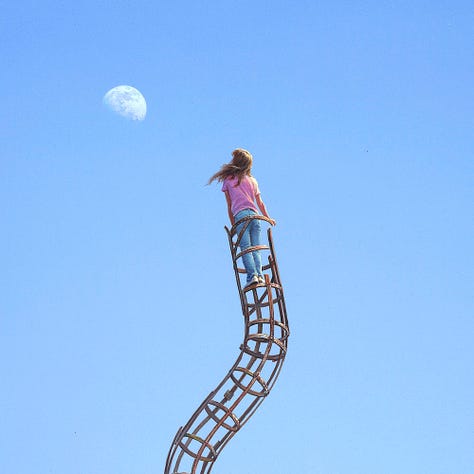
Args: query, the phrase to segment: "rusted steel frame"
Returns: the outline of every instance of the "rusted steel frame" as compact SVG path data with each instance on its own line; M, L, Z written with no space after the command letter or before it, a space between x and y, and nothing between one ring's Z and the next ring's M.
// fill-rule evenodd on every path
M258 305L249 303L247 304L248 310L248 316L250 317L257 308L257 307L261 307L260 308L269 306L268 303L264 303L263 301L266 297L267 296L267 292L265 291L258 299ZM272 288L279 289L279 285L269 283L271 284L268 285ZM282 295L280 295L276 297L278 298L274 298L274 302L278 302L282 297Z
M256 403L252 404L246 411L253 409L248 415L244 422L241 423L241 427L250 419L253 414L264 400L267 397L262 397L255 399ZM271 380L275 374L275 372L280 372L282 365L283 360L281 359L279 364L277 364L269 380ZM224 440L224 443L220 447L219 451L223 449L227 443L231 438L230 436L229 438ZM272 387L276 380L275 377L272 384L268 386L268 393ZM209 470L205 473L207 474L211 472L213 464L209 464Z
M211 403L215 401L214 397L230 378L232 373L239 367L239 364L243 356L242 352L237 359L233 366L227 375L213 392L211 392L191 418L185 427L191 428L194 423L201 413L203 408L207 413L206 407ZM196 434L212 417L208 415L195 429L193 434ZM225 403L224 399L230 401L230 398L224 398L221 403ZM245 378L245 374L241 376L240 382ZM193 441L190 439L187 444L188 445ZM239 388L236 384L234 388ZM253 361L250 365L253 365Z
M204 400L204 401L191 417L187 424L180 430L179 434L183 434L181 439L189 433L189 429L200 415L205 407L211 394ZM177 443L175 439L176 449L181 446L181 451L179 454L175 465L178 467L185 453L193 457L195 457L187 451L182 445L184 444L181 441ZM191 443L193 439L188 437L188 441L184 443L185 447L188 448ZM195 429L192 435L197 435L195 434L199 431ZM201 422L199 429L204 426Z
M267 350L265 354L264 354L262 358L262 362L261 366L263 367L263 363L269 358L268 353L269 353L271 348L271 344L267 342ZM283 339L285 339L286 340L288 336L288 332L286 327L285 326L283 333ZM271 334L272 342L273 342L277 340L273 335L274 331L272 326ZM273 313L273 300L268 306L270 307L270 311ZM275 323L274 322L273 314L272 314L270 320L271 324ZM257 369L256 376L260 371ZM274 378L271 375L270 379ZM286 334L284 334L285 329L286 330ZM268 286L268 282L267 280L267 284ZM270 297L271 300L271 295ZM247 326L248 328L248 323ZM271 294L271 290L270 293Z
M234 383L238 385L242 392L235 402L231 406L226 414L220 420L211 431L206 438L198 452L195 460L193 464L193 472L195 471L195 467L202 458L203 451L207 446L211 446L210 441L214 435L224 423L231 412L232 414L246 394L250 394L258 397L261 393L250 390L257 381L258 381L263 390L262 396L267 396L269 392L267 385L264 380L260 377L260 373L271 349L271 344L267 344L266 351L261 363L258 367L256 372L252 372L249 370L238 367L234 370L236 371L240 370L253 378L248 385L244 388L244 386L239 384L232 372L230 376ZM271 299L271 292L269 292L270 324L271 338L274 334L274 322L273 303ZM268 276L266 276L267 282L268 280Z
M281 285L280 274L278 264L275 255L274 251L274 247L272 234L272 230L270 227L267 231L268 239L270 250L270 257L272 261L272 267L274 275L281 289L282 295L283 297L283 291ZM288 326L287 312L284 298L282 297L279 301L279 306L280 314L282 318L282 322L287 326Z
M252 375L252 379L245 389L243 390L241 395L237 399L229 409L229 412L233 412L243 399L248 393L252 394L256 396L256 392L252 392L251 389L257 380L258 380L265 392L264 397L269 393L264 385L264 381L260 377L260 373L256 373ZM201 443L202 445L198 452L192 467L192 473L194 473L197 467L197 465L202 459L202 454L206 446L206 445L210 445L210 441L214 435L223 424L223 420L228 419L226 414L215 426L208 435L205 440L205 443ZM208 459L203 459L206 461Z
M236 281L241 301L242 309L245 316L245 304L244 295L242 292L242 288L240 280L238 276L239 273L245 273L245 269L238 269L237 263L238 257L236 257L241 239L245 231L252 220L257 219L264 221L271 224L271 220L263 216L259 215L253 216L247 216L235 222L229 231L228 226L224 226L228 236L229 244L232 256L234 270L236 278ZM237 236L235 243L232 238L237 234L237 227L244 222L244 225ZM272 251L271 250L270 245L268 250ZM250 251L253 250L246 249Z
M240 420L242 420L239 429L250 417L266 395L268 393L263 393L261 397L255 398L252 404L250 404L245 413L241 415ZM212 460L214 460L216 456L221 450L228 441L235 433L230 433L228 432L219 443L219 447L216 443L213 448L215 448L214 453ZM207 440L199 439L204 442L202 442L203 449L198 452L196 456L191 455L195 460L195 465L200 462L204 462L205 463L209 461L209 458L203 457L202 452L209 445ZM233 411L238 402L237 400L229 410L229 415ZM257 379L256 377L248 386L249 391ZM205 466L203 466L203 473L205 470ZM248 417L248 415L251 410L252 412ZM194 469L193 472L197 472ZM211 435L209 439L212 437Z
M270 250L269 260L269 265L264 267L270 268L272 271L273 280L276 280L276 284L272 284L278 296L276 299L279 309L279 313L282 321L285 343L284 342L286 348L289 332L286 311L286 307L284 303L283 290L281 286L281 282L277 263L274 250L271 228L269 228L267 232ZM262 216L248 216L235 223L235 224L230 232L226 227L229 237L230 245L234 255L233 263L238 285L240 288L240 280L238 277L238 273L245 273L245 269L239 269L235 255L238 245L236 242L233 246L232 238L236 232L236 228L242 221L255 219L256 218L269 222L270 220ZM242 300L242 308L249 308L251 305ZM275 381L281 369L281 363L278 368L276 366L276 376ZM256 296L256 292L254 288L253 292ZM248 327L246 323L246 331Z
M264 355L264 359L254 374L254 377L250 384L247 387L249 390L253 385L259 378L261 380L260 384L264 390L265 393L252 393L256 397L253 402L247 409L245 413L245 421L242 422L243 415L240 419L241 423L239 429L249 420L255 411L258 407L263 401L269 393L270 389L268 385L264 380L260 378L260 370L268 359ZM219 453L233 436L235 432L226 434L219 447L219 452L216 453L219 454ZM240 401L238 399L234 404L229 410L231 413ZM207 473L211 472L213 464L210 464ZM242 398L245 396L245 392L243 392L240 397ZM270 345L268 346L267 353L270 349ZM212 434L208 435L211 439ZM248 393L251 393L250 389Z
M280 373L285 356L289 334L285 304L276 261L270 228L268 232L269 246L258 246L245 250L249 252L260 249L269 251L269 264L263 266L264 271L270 270L272 275L271 282L268 274L265 274L265 289L260 297L256 288L246 288L242 290L239 275L246 271L239 268L237 261L244 253L237 253L238 243L233 242L237 227L244 220L247 226L251 220L257 218L268 221L264 216L248 216L235 224L230 231L226 228L228 234L235 274L245 320L245 335L240 354L231 369L215 390L209 394L184 427L180 428L175 436L166 461L165 474L189 474L179 470L184 454L191 458L191 474L196 474L201 463L200 474L209 474L221 450L250 418L269 393ZM245 398L252 397L251 401L244 405L245 410L238 416L236 409ZM216 401L219 393L229 382L232 386L223 393L221 402ZM262 372L267 362L275 367L262 377ZM189 448L193 440L201 444L196 453ZM228 408L225 404L233 399L236 389L242 392ZM212 438L222 427L225 432L212 444ZM211 428L206 436L198 436L202 428ZM268 307L269 317L263 317L262 309ZM262 388L258 391L252 389L256 382ZM192 427L201 416L205 416L196 426ZM181 449L174 463L173 460L179 448ZM248 359L244 366L239 366L244 359ZM276 347L279 352L275 354L270 353ZM253 304L248 302L250 296L253 296ZM250 377L250 382L244 382L245 377ZM239 241L245 228L239 232ZM280 320L275 319L276 309ZM223 417L218 415L219 410L223 411ZM270 334L264 334L268 327ZM277 327L280 334L274 334ZM252 334L255 325L257 332ZM205 450L210 454L204 455ZM251 319L253 312L255 317ZM210 427L205 426L211 423Z
M255 252L253 251L267 250L270 248L267 246L261 245L257 245L259 246L251 246L240 252L236 257L239 258L246 254L251 253Z
M259 215L254 215L250 216L246 216L242 218L235 222L230 231L225 226L225 228L232 238L237 232L237 228L240 224L244 223L244 225L240 231L234 244L235 247L233 248L234 252L240 244L241 239L245 231L252 221L256 219L265 221L271 224L271 220L263 216Z
M214 401L213 398L227 381L231 378L231 376L239 366L239 364L243 356L242 352L228 374L215 390L209 394L201 405L196 411L188 422L180 431L181 432L187 433L197 419L210 403ZM178 466L182 458L185 453L195 458L198 462L203 461L202 453L198 453L194 456L186 449L195 437L188 437L188 441L184 443L176 443L182 450L178 457L176 465ZM203 426L205 426L211 417L207 417L195 428L192 434L196 435ZM254 363L256 359L252 359L246 367L251 367ZM238 387L239 383L234 383L234 392ZM243 374L239 381L240 382L245 378L245 374ZM242 414L241 418L246 415L246 413L250 407ZM202 443L204 450L206 446L206 443ZM228 411L232 412L233 407Z
M233 412L233 411L245 394L244 392L229 409L226 414L214 428L209 435L204 439L200 439L204 442L201 443L202 447L195 455L191 454L194 459L192 470L191 472L197 472L198 464L203 461L203 467L201 472L205 472L206 464L211 461L213 462L223 447L231 437L241 428L242 424L241 422L233 429L226 428L228 431L224 437L214 445L214 455L212 461L207 458L203 457L203 452L208 446L215 432L222 426L226 425L225 421ZM247 386L249 391L255 382L255 379Z

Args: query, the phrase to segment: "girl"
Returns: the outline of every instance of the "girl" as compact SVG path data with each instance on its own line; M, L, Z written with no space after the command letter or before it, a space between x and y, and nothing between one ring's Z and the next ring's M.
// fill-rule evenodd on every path
M246 150L238 148L233 151L231 162L222 166L220 170L210 178L208 184L216 180L223 183L222 190L225 194L228 208L228 213L232 225L244 217L258 214L255 202L263 215L271 220L271 225L276 225L275 220L271 219L262 200L257 181L251 174L253 156ZM255 284L264 283L260 253L259 250L246 254L242 257L247 276L246 287ZM252 219L240 240L240 247L242 251L251 246L260 245L260 220ZM239 233L244 223L238 225L237 232Z

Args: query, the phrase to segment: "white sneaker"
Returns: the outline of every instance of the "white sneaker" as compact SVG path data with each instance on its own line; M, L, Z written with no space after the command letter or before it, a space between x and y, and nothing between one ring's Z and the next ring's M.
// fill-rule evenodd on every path
M259 279L257 275L254 275L249 282L248 281L245 287L246 288L259 283Z
M265 284L265 280L263 276L258 276L258 280L259 284Z

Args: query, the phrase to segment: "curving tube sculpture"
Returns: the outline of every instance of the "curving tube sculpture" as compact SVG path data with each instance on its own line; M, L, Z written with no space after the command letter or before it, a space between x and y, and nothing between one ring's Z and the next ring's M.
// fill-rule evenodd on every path
M184 426L179 429L173 440L167 458L164 474L209 474L220 453L226 445L250 418L270 392L278 377L286 354L289 331L283 291L273 245L271 227L267 231L268 245L253 246L239 253L239 244L242 235L252 219L269 220L262 216L248 216L235 223L230 230L226 227L236 280L240 297L245 326L244 340L240 347L241 351L234 364L220 383L206 398ZM240 277L246 274L241 259L243 255L258 249L261 253L265 283L244 288ZM268 257L268 263L263 265L265 253ZM243 223L242 229L237 234L237 227Z

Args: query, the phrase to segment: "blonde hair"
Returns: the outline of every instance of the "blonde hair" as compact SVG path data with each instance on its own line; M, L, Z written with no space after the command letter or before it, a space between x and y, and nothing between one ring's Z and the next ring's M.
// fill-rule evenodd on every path
M244 176L251 176L251 171L253 160L252 154L244 149L238 148L232 151L232 159L230 163L222 165L221 169L217 172L209 179L208 184L212 183L216 179L220 182L224 180L228 177L234 177L238 178L238 185Z

